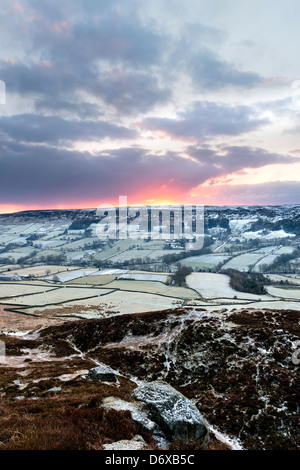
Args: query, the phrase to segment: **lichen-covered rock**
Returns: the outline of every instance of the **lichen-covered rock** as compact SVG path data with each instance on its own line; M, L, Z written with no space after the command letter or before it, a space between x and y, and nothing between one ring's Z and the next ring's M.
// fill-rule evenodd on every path
M103 365L90 369L88 375L88 379L93 380L95 380L107 382L117 382L117 379L115 373L108 367L104 365Z
M185 441L191 441L189 440L200 441L205 447L209 442L209 428L208 424L194 404L171 386L167 384L159 382L151 382L138 387L133 391L132 396L136 399L145 403L148 407L151 419L159 425L169 440L181 439Z

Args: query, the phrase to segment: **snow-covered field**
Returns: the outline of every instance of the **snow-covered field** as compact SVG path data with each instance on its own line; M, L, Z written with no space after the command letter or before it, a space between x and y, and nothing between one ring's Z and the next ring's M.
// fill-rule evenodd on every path
M283 230L272 231L267 234L263 233L265 232L261 230L260 231L252 232L245 232L243 233L243 237L247 240L259 238L267 240L279 239L282 238L290 237L294 237L297 235L289 233L288 233Z
M280 282L282 281L283 283L287 281L293 284L300 285L300 278L299 276L290 274L290 275L269 274L268 274L266 275L271 281L276 282Z
M83 288L75 287L77 288L67 287L61 287L50 291L46 291L44 294L44 288L39 295L39 293L22 297L18 297L10 299L9 302L12 306L13 305L43 306L49 304L55 304L63 302L68 302L73 300L99 296L103 295L110 291L110 289L87 288L81 287Z
M127 291L144 292L173 297L176 297L182 299L191 299L198 298L197 293L192 290L182 287L168 286L160 282L144 281L122 280L116 280L105 286L108 288L112 288ZM124 298L126 295L124 293Z
M279 288L271 286L267 286L266 288L269 294L278 297L288 299L295 299L300 300L300 289L283 288Z
M86 318L97 318L103 316L109 316L117 314L126 314L147 312L164 310L181 306L182 301L174 298L163 297L151 294L138 293L134 292L126 292L126 296L122 291L115 291L101 297L97 297L81 300L72 300L61 305L48 305L44 308L38 307L24 308L24 312L32 314L49 315L52 311L54 316L67 315L77 315Z
M263 255L260 253L246 253L235 257L223 265L224 270L225 269L236 269L240 271L248 271L249 267L253 266L256 263L261 259Z
M16 283L12 284L5 281L4 283L0 283L0 298L9 297L20 296L28 294L43 293L53 289L53 286L37 286L30 283L29 285ZM16 299L15 303L18 303L20 298L22 297L18 297L18 302ZM28 297L24 297L24 299L26 298ZM11 302L11 300L8 301Z
M230 258L230 255L214 254L210 254L206 255L202 255L189 257L184 259L185 260L181 263L187 266L196 267L194 266L205 268L207 267L210 268L217 266L221 263L223 263Z
M252 270L254 272L260 272L260 267L264 265L269 265L273 263L279 255L270 255L272 254L265 256L258 261L255 265Z
M15 267L13 266L12 265L10 271L7 271L2 274L13 275L11 274L16 275L24 276L33 275L38 277L46 275L49 270L52 275L60 272L64 272L64 271L76 269L75 267L71 267L50 265L43 265L41 266L34 266L25 268L17 269L19 268L13 269Z
M71 280L87 276L96 272L98 272L96 268L95 269L81 270L77 270L69 271L57 274L56 274L55 278L56 276L60 282L64 282L71 281ZM53 275L49 275L42 279L49 280L53 280Z
M228 275L223 274L205 273L193 273L186 277L187 284L190 288L195 289L204 299L225 298L234 298L235 296L239 299L243 299L256 300L265 298L268 299L271 297L267 296L260 296L252 294L241 292L236 291L229 286L230 279Z
M97 271L90 274L91 276L110 275L119 275L124 274L128 272L128 270L118 269L105 269L101 270L95 270Z
M154 281L165 282L167 278L167 274L146 273L140 273L128 272L130 273L123 274L117 279L129 279L139 281Z

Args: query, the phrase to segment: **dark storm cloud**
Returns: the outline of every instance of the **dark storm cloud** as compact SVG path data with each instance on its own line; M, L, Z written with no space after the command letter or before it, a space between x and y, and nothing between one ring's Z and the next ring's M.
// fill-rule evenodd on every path
M10 142L1 146L0 153L0 194L1 202L29 203L38 205L40 203L57 204L62 201L69 202L79 201L83 203L87 201L114 198L122 194L134 195L138 191L146 191L163 184L171 178L175 178L177 188L183 188L192 186L198 182L201 177L196 175L197 163L170 155L160 158L147 154L143 149L122 149L100 154L94 157L87 152L69 151L37 146L27 146Z
M0 135L5 138L9 137L15 141L20 141L36 143L43 143L56 144L62 141L76 141L80 140L91 141L99 141L107 137L114 139L128 139L137 137L137 133L134 131L121 126L117 126L104 121L74 121L68 120L55 116L43 116L31 114L18 115L0 118Z
M209 179L226 175L233 171L240 171L249 166L248 162L252 158L251 167L259 168L275 161L279 163L289 163L299 160L277 155L269 155L261 149L233 148L227 148L228 154L223 156L208 149L188 149L192 159L185 158L173 152L168 152L161 156L154 155L144 149L134 148L125 148L103 152L93 156L87 152L61 150L39 145L29 145L9 141L2 144L0 148L0 196L2 204L8 203L37 204L45 203L54 205L63 202L67 203L79 201L83 204L92 201L115 198L122 194L133 196L140 193L150 194L160 188L166 187L168 191L185 192ZM247 161L242 157L247 154Z
M166 132L174 138L191 139L199 139L221 135L235 136L255 130L268 123L267 119L260 119L256 117L253 108L246 106L232 106L210 102L196 102L191 109L178 114L178 119L158 118L149 118L144 120L140 125L141 129L153 130L162 130Z

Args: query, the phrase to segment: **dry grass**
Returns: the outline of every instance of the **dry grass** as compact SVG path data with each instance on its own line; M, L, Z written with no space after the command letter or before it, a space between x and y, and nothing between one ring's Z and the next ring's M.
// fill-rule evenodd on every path
M129 411L106 410L93 406L79 409L60 402L53 403L53 400L44 400L37 403L24 402L20 405L0 406L0 449L5 450L77 450L102 449L102 444L124 439L130 439L139 433Z

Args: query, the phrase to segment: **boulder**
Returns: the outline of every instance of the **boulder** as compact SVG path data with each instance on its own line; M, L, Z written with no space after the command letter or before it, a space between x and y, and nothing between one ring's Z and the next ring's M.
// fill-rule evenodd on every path
M151 420L158 424L169 440L181 439L187 442L191 440L199 442L204 446L207 446L209 442L209 428L208 424L194 404L171 386L161 382L152 382L141 385L132 392L132 396L136 399L146 404L149 410Z
M114 372L108 367L104 365L102 365L97 367L90 369L88 375L88 379L93 380L107 382L117 382L117 378Z

